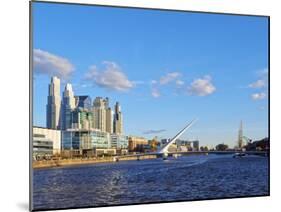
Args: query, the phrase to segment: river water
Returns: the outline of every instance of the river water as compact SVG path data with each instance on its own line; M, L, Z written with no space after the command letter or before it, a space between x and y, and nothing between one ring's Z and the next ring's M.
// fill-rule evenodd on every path
M269 194L268 173L268 157L252 156L241 158L234 158L230 155L214 155L202 156L195 155L166 160L159 159L136 161L122 161L118 163L87 165L58 168L40 169L34 170L33 183L34 188L33 199L33 205L35 210L44 209L69 208L113 205L168 201L176 201L202 199L267 195Z

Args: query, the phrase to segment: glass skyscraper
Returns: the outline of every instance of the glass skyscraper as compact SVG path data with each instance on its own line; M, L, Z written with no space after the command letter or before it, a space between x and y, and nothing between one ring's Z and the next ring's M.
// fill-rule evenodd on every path
M60 79L57 77L55 76L51 78L51 83L49 84L48 95L47 103L46 108L46 122L47 128L52 129L60 129L60 114L61 106L60 87Z

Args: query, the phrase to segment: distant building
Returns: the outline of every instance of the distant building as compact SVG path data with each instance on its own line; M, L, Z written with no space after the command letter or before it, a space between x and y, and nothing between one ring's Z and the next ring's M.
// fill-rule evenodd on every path
M113 126L113 132L117 134L123 134L123 119L120 104L119 106L119 102L116 102L115 107L114 115Z
M60 130L56 130L39 127L33 127L33 155L35 158L40 157L51 156L62 153L61 152L61 132Z
M176 143L178 151L199 151L199 141L197 140L192 141L188 140L183 140L177 139L175 143Z
M112 147L111 142L111 138L109 133L100 131L101 130L93 129L89 130L73 129L69 129L62 132L62 148L65 154L69 151L71 152L71 155L85 155L89 156L96 155L100 155L105 154L112 155L116 154L116 149Z
M61 109L61 129L64 130L71 128L72 128L72 112L75 108L75 100L74 95L71 84L67 83L65 87L65 89L63 93L63 99Z
M143 138L144 137L129 136L128 140L129 150L130 151L137 151L139 152L144 150L144 145L148 145L148 143L147 139Z
M148 152L157 151L158 147L159 149L160 143L158 140L157 136L152 139L153 140L148 140L148 145L144 147L145 151Z
M128 137L124 135L116 134L111 134L111 146L112 148L121 149L128 149Z
M89 130L94 128L93 120L94 122L93 114L92 110L83 109L82 107L78 107L80 108L76 108L73 112L72 110L72 127L70 128L80 129Z
M106 132L111 133L113 133L113 112L109 106L106 110Z
M196 140L192 141L193 145L193 151L199 151L199 140Z
M48 129L59 129L60 127L60 116L61 106L60 87L60 79L57 77L55 76L51 78L51 83L49 84L48 91L48 95L46 109L46 125Z
M252 142L248 142L248 143L245 147L246 150L249 151L257 151L261 150L264 151L268 151L270 146L269 142L269 138L267 137L260 140L257 140Z
M89 110L91 110L92 106L92 101L90 96L75 96L75 104L77 108L81 108Z
M162 147L166 145L170 140L171 139L161 139L160 143L160 147Z
M93 108L94 120L93 125L94 123L94 128L97 129L102 130L100 131L106 132L106 110L108 106L108 98L104 99L101 97L96 97L93 103Z

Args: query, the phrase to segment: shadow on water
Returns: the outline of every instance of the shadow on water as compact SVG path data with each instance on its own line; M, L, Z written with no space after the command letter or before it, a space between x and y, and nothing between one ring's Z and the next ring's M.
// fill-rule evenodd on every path
M18 208L20 208L20 209L25 211L29 211L29 204L25 202L19 202L21 203L17 203Z

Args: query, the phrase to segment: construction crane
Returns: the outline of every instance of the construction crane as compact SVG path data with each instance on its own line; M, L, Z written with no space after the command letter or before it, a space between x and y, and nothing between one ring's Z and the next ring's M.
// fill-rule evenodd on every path
M246 140L247 143L251 143L252 141L253 140L245 136L242 136L243 139Z

